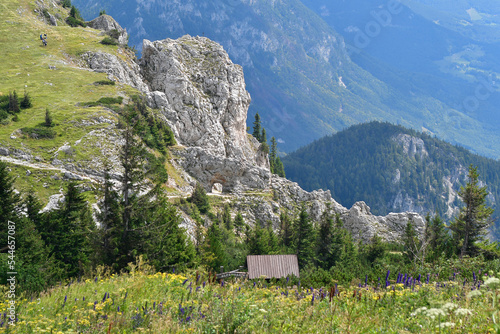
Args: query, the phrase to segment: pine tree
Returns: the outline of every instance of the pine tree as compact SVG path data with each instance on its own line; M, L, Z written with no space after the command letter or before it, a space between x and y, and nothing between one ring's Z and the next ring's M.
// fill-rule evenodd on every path
M190 202L196 205L201 214L207 214L210 209L210 205L208 195L207 196L205 189L198 182L191 196L189 199Z
M270 163L270 167L271 173L275 174L275 165L277 154L277 142L274 136L271 139L271 144L269 158Z
M467 255L475 255L478 251L475 243L483 240L487 232L487 228L492 224L491 217L494 211L492 208L486 206L486 198L488 194L486 186L482 187L479 186L479 175L477 171L477 167L469 166L468 182L465 187L462 187L458 193L465 206L461 208L458 217L450 224L450 228L453 232L454 238L460 245L460 257Z
M52 127L53 125L52 117L50 112L48 108L46 108L45 115L45 120L44 125L47 127Z
M253 131L252 135L260 142L261 142L261 130L262 132L261 126L261 122L260 115L257 113L256 113L254 122L253 123Z
M240 212L238 212L234 220L234 225L236 229L236 230L240 236L243 231L245 224L243 217Z
M317 254L318 265L325 270L329 270L334 264L336 260L332 257L333 243L333 235L334 223L333 219L329 213L329 207L322 215L318 233L316 254Z
M32 104L31 99L29 95L25 89L24 94L24 96L21 102L20 107L24 109L27 109L32 107Z
M2 228L2 231L8 231L8 220L12 221L17 218L20 210L19 205L21 199L19 194L14 191L14 178L10 176L5 162L0 161L0 220ZM0 240L2 241L1 245L7 245L7 233L2 233Z
M234 227L233 224L231 217L229 206L227 203L224 205L224 209L222 218L224 226L228 231L232 231Z
M284 248L285 252L288 252L288 249L292 248L293 244L293 225L290 216L286 213L281 213L280 216L280 229L279 238L281 246Z
M16 90L15 92L15 89L13 93L9 93L9 103L8 108L9 112L14 113L16 113L20 112L19 101L18 96Z
M38 228L45 244L51 248L51 254L63 269L66 278L82 275L84 271L90 264L90 258L93 251L91 246L95 230L95 225L92 219L90 210L85 199L78 189L76 183L69 182L64 198L64 203L61 208L52 211L47 214Z
M222 239L222 233L217 223L213 223L208 230L207 235L207 244L206 242L207 249L205 253L209 255L208 264L214 271L219 272L221 266L227 267L227 262L225 250L224 243Z
M283 164L279 156L277 158L276 156L275 167L275 174L276 174L281 177L286 177Z
M315 251L314 253L314 231L312 223L306 210L305 206L302 206L298 219L295 222L294 232L293 243L298 259L299 267L302 268L307 264L312 263L314 260Z
M122 258L126 252L121 241L123 233L122 208L119 194L113 190L113 185L110 178L110 166L106 162L105 166L104 183L102 187L102 191L104 196L103 200L100 204L100 213L99 217L101 225L100 231L100 253L101 261L106 265L112 268L116 271L119 271L124 265Z
M262 132L260 138L260 142L263 143L267 144L267 136L265 128L262 128Z
M258 222L257 222L254 227L250 234L249 240L248 245L249 243L249 255L269 255L271 250L269 246L269 235L266 230L262 228Z
M148 223L141 234L141 239L144 244L143 248L148 260L154 266L156 270L164 270L165 267L174 266L182 268L191 267L196 261L196 257L194 245L188 237L185 230L180 226L181 222L181 218L173 205L168 202L168 197L161 195L155 202L155 209L150 211L151 213L148 220Z

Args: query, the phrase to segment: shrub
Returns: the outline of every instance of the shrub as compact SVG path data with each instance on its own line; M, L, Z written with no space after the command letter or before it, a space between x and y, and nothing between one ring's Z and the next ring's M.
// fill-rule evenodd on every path
M111 38L113 37L106 36L101 42L101 44L108 45L117 45L119 44L117 39Z
M0 110L0 121L8 118L9 114L4 110Z
M63 0L62 3L63 8L70 8L72 6L71 1L72 0Z
M47 138L51 139L55 137L57 132L51 129L39 128L34 128L26 127L21 129L22 132L32 138L37 139Z
M115 85L115 81L109 80L102 80L94 82L95 85L113 85L113 86Z
M66 22L69 26L74 27L83 26L81 27L86 27L86 24L82 20L74 18L74 17L71 16L66 18Z

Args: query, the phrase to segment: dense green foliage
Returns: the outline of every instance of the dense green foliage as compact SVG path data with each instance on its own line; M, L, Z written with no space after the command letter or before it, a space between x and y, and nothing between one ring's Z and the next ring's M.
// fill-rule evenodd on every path
M345 206L350 207L357 201L364 201L371 207L374 214L384 215L392 211L405 211L403 204L405 198L410 198L414 204L412 210L418 210L422 213L435 212L444 217L448 209L448 204L458 208L460 201L457 196L454 202L448 203L449 188L443 179L450 180L454 192L458 192L461 186L465 185L466 179L465 169L471 164L477 166L482 181L488 185L488 191L492 196L488 196L488 203L495 208L500 202L500 162L473 154L463 148L451 145L427 134L386 123L373 122L354 126L330 136L322 138L287 156L283 160L288 178L299 183L305 190L330 189L333 198ZM410 137L399 135L407 135L416 139L409 143L406 151L402 143ZM415 144L420 138L423 142L425 153ZM494 220L498 220L499 212L495 212Z
M453 231L455 241L458 241L461 246L460 256L471 255L475 255L478 251L476 243L484 240L488 232L487 229L492 224L491 217L494 211L492 208L486 206L487 187L479 187L479 175L476 168L471 165L469 169L468 181L465 187L461 188L459 194L465 205L461 209L459 214L451 224L449 228Z

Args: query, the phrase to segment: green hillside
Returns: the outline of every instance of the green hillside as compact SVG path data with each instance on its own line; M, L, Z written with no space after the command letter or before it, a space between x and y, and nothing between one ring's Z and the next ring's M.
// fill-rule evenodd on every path
M322 188L330 190L334 198L346 207L350 207L357 201L365 201L375 214L384 215L390 212L414 210L424 214L437 212L442 216L451 216L459 203L456 193L466 181L466 168L471 164L478 166L480 178L488 187L490 204L498 208L500 201L500 162L476 155L463 148L451 145L427 134L386 123L372 122L351 127L334 135L325 137L286 156L283 160L287 177L297 182L307 190ZM401 142L394 139L398 136L404 134L422 141L425 152L417 149L415 154L406 152ZM405 197L410 199L405 205ZM497 220L499 216L498 209L496 215Z
M113 135L117 129L111 124L118 121L118 114L112 110L113 105L99 103L95 106L85 107L90 102L94 102L106 97L126 97L138 93L129 86L116 83L116 85L102 85L97 83L107 79L105 74L89 71L80 56L86 51L101 51L115 54L125 60L131 59L126 56L127 50L122 47L100 44L104 36L99 36L100 31L85 27L72 28L64 22L70 10L57 6L48 6L44 9L27 0L18 1L7 0L0 3L0 58L2 77L0 81L0 99L7 100L10 93L16 92L21 99L26 92L31 98L32 106L17 113L3 114L0 126L0 147L9 151L11 156L9 160L17 178L16 185L20 190L35 190L43 201L61 189L63 173L48 164L65 168L77 168L99 170L105 151L114 149L115 143L88 134L97 133ZM57 18L57 26L51 26L45 22L48 13ZM53 127L44 126L47 109L52 117ZM33 132L51 132L50 138L39 137L29 135ZM43 47L39 37L41 33L47 34L48 45ZM19 119L15 122L14 115ZM84 181L92 185L91 181Z

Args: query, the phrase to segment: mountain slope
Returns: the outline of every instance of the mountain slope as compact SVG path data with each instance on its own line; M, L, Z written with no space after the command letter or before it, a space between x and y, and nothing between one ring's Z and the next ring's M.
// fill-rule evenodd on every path
M450 9L457 4L444 1L429 2L425 1L401 1L405 4L421 2L426 2L431 12L438 16L431 19L421 10L416 11L416 6L407 7L398 2L355 0L347 2L315 0L302 0L306 5L320 15L325 22L342 34L350 50L353 61L382 81L400 90L430 96L444 104L445 108L439 113L448 118L445 124L434 123L427 117L424 127L447 141L460 144L478 153L495 158L500 157L498 149L500 142L497 129L500 124L500 117L497 111L500 100L500 89L497 83L500 76L500 69L497 60L500 55L500 43L487 43L472 34L465 36L462 32L439 22L446 21L446 14L452 15L456 12L468 15L462 7L467 3L479 3L483 1L461 1L457 8ZM471 23L463 21L464 29L477 27L476 21ZM435 7L448 9L446 13L432 11ZM487 27L499 33L500 29L493 23ZM485 9L491 14L496 13L492 5ZM455 112L464 114L469 120L463 118ZM463 130L466 136L460 134Z
M206 36L222 44L233 59L244 67L247 85L252 98L250 116L258 111L269 136L278 137L281 151L290 151L319 137L342 129L349 125L372 120L384 120L419 129L426 125L440 136L485 151L486 143L473 135L482 129L478 122L463 112L450 109L447 105L435 99L420 89L401 90L397 82L388 84L365 71L350 61L342 38L317 15L296 0L274 2L260 1L219 1L204 2L191 0L183 3L150 1L80 1L76 2L90 18L103 9L119 19L131 34L131 43L137 47L141 46L142 39L176 38L186 34ZM493 148L486 153L495 154ZM251 125L252 116L246 124ZM494 137L494 148L497 143Z
M479 167L480 179L488 186L490 206L498 208L500 201L500 162L478 156L462 148L454 146L423 133L386 123L372 122L351 127L334 135L322 138L286 156L283 160L287 177L297 182L306 189L329 189L333 197L343 205L348 206L363 198L376 214L387 214L388 212L413 211L424 214L436 212L448 218L452 217L460 203L457 192L466 181L468 165L472 164ZM499 218L498 209L494 217Z

